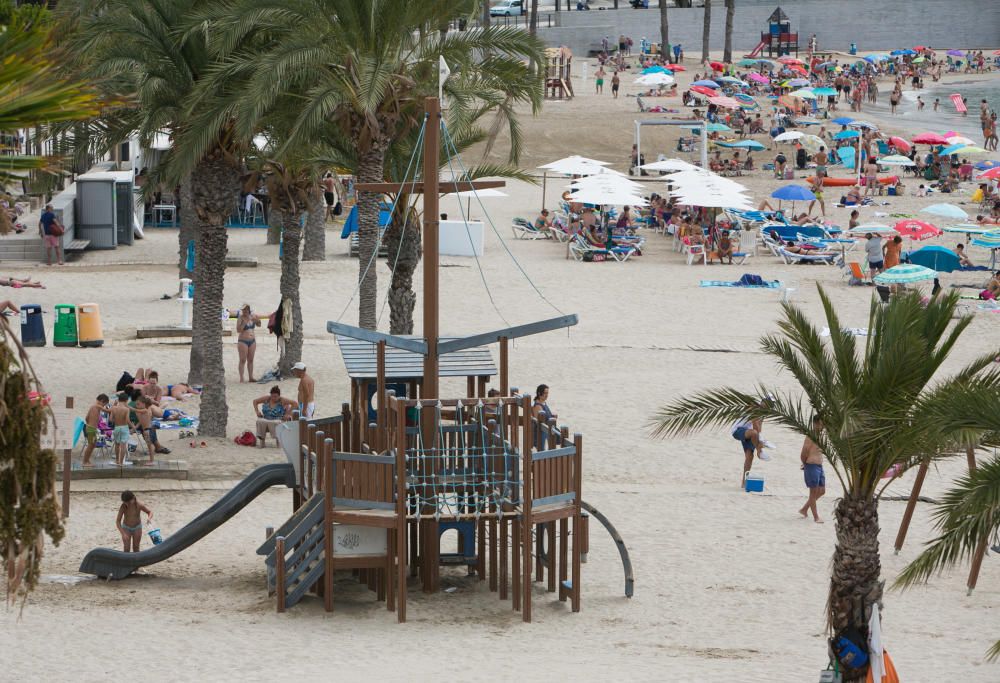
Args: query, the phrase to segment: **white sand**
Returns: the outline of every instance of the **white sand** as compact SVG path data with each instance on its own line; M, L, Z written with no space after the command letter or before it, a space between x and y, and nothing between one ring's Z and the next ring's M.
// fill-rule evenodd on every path
M824 283L848 326L865 326L872 289L847 287L838 268L784 265L763 254L745 267L687 267L665 237L650 234L644 255L625 264L567 262L561 245L510 240L510 217L534 217L541 189L512 183L508 200L488 200L488 209L513 254L558 309L581 315L572 331L518 340L512 354L512 383L524 389L548 382L553 408L585 438L584 497L614 521L632 553L637 595L626 601L616 548L597 523L592 525L591 555L583 575L583 613L575 614L536 586L534 624L524 625L508 603L451 569L443 573L455 593L426 596L411 583L408 624L401 626L365 591L348 580L339 583L334 614L326 615L314 597L280 616L265 593L263 559L253 554L268 525L280 524L291 510L290 492L274 489L201 543L128 582L39 586L18 622L16 609L1 615L0 642L7 680L104 680L132 675L148 680L288 680L294 675L367 675L393 681L451 676L561 680L813 681L825 664L824 610L835 525L804 521L795 513L806 497L797 458L800 440L775 428L764 431L779 447L774 460L754 466L767 480L766 495L748 495L737 490L742 454L726 430L665 442L649 440L647 422L658 403L708 387L730 384L748 388L760 381L791 391L794 383L757 350L759 336L776 330L779 292L698 288L699 279L737 279L744 271L780 279L796 289L793 298L819 323L817 282ZM30 354L49 391L86 400L113 385L122 370L151 365L170 383L185 375L188 346L133 341L135 327L177 321L178 303L157 298L175 291L175 232L151 230L138 246L86 256L65 269L4 267L4 274L41 276L48 290L10 292L20 304L99 301L108 345L100 350L37 349ZM886 593L883 636L905 681L997 681L1000 668L983 662L984 651L999 637L1000 569L993 554L986 559L975 595L965 597L966 566L933 579L927 587ZM575 152L616 162L627 160L635 103L591 96L592 80L574 101L547 104L544 116L525 123L531 145L526 168ZM303 264L306 361L316 379L320 414L333 413L349 395L344 367L324 323L339 316L355 286L358 267L331 226L327 263ZM106 492L75 493L65 542L47 551L45 574L73 574L88 548L118 544L113 525L118 490L108 485ZM441 275L443 332L464 334L504 326L488 300L474 260L445 257ZM275 248L263 246L264 231L233 231L231 253L260 257L260 268L227 272L226 301L269 310L277 301L279 270ZM492 234L482 267L499 310L511 325L556 315L528 286ZM161 432L175 453L191 462L192 480L233 479L279 456L221 441L195 451ZM222 491L178 491L154 482L132 482L167 535L210 505ZM894 557L891 546L905 504L882 503L883 576L890 582L932 535L929 505L919 505L903 553ZM237 384L234 341L226 346L231 436L252 426L250 401L267 387ZM996 344L1000 315L980 311L947 366L951 370ZM964 457L930 470L924 492L935 497L965 468ZM270 366L277 354L265 332L259 335L258 368ZM762 175L743 179L758 199L774 189L776 182ZM911 211L942 199L893 198L891 211ZM841 487L828 467L829 494L819 504L828 519ZM942 283L981 281L984 273L944 274ZM654 149L669 152L676 135L658 131ZM891 494L905 495L913 474L892 487ZM444 200L441 210L460 215L455 200ZM108 265L147 259L156 266ZM847 210L832 210L833 219L846 224ZM381 292L389 271L379 262ZM356 302L342 320L356 321ZM295 381L284 381L283 392L294 393ZM444 386L461 394L464 382Z

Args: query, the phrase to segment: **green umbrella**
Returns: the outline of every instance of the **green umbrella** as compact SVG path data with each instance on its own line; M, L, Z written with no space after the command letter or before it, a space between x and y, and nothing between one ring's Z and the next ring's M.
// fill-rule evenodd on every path
M889 285L896 284L907 284L927 280L933 280L938 274L933 270L920 265L910 264L901 264L888 269L875 277L874 280L877 284Z

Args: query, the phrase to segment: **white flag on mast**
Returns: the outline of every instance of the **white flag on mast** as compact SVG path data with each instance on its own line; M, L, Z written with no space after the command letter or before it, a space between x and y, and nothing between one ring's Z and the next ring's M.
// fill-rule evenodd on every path
M443 100L443 85L449 76L451 71L443 56L439 56L439 100Z

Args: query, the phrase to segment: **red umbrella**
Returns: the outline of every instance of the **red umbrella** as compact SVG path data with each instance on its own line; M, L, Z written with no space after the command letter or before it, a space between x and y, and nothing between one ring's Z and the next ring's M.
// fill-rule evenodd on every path
M715 90L704 86L691 86L690 91L710 97L714 97L716 94Z
M978 178L983 179L995 180L1000 179L1000 166L996 166L982 173L977 176Z
M789 56L783 56L785 57L780 57L777 61L783 64L789 65L790 64L803 64L804 62L797 58Z
M802 67L796 64L787 65L785 66L790 70L800 74L803 76L808 76L808 72Z
M937 236L942 234L942 230L931 224L914 219L906 219L895 224L894 228L900 235L911 239L922 240Z
M683 65L675 64L665 64L662 68L672 71L686 71L686 69Z
M896 136L889 137L889 142L898 149L902 151L909 151L912 147L911 143L900 137Z
M709 64L713 71L721 72L725 72L725 65L719 62L714 62L714 61Z
M922 133L911 139L913 143L941 145L947 145L948 143L944 137L935 133Z
M921 45L919 45L912 48L912 49L916 51L922 51L926 49L926 47Z

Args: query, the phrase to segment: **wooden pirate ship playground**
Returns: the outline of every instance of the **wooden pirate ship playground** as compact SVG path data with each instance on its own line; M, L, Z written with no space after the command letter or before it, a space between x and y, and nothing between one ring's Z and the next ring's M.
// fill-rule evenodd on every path
M408 579L416 576L426 594L441 590L441 567L458 566L485 583L530 622L534 581L541 581L554 596L580 611L583 585L582 566L588 551L590 519L598 519L612 535L624 562L627 597L632 595L631 568L626 547L608 520L582 500L584 438L551 420L538 419L532 412L532 398L509 386L509 341L577 324L574 314L457 339L439 337L437 216L439 133L444 130L436 98L427 99L423 151L423 182L406 182L407 193L423 193L424 291L423 337L391 335L329 321L328 331L336 335L351 381L351 399L335 417L298 420L294 453L294 511L287 521L271 533L257 552L265 557L269 591L275 595L279 613L311 594L322 598L326 611L334 608L335 572L348 569L405 622ZM448 398L439 394L439 377L466 377L466 396ZM501 186L498 182L447 181L448 192ZM399 194L401 183L359 184L359 191ZM459 541L454 552L442 552L442 534L455 530ZM499 395L487 396L489 381L497 377ZM499 370L488 347L499 345Z

